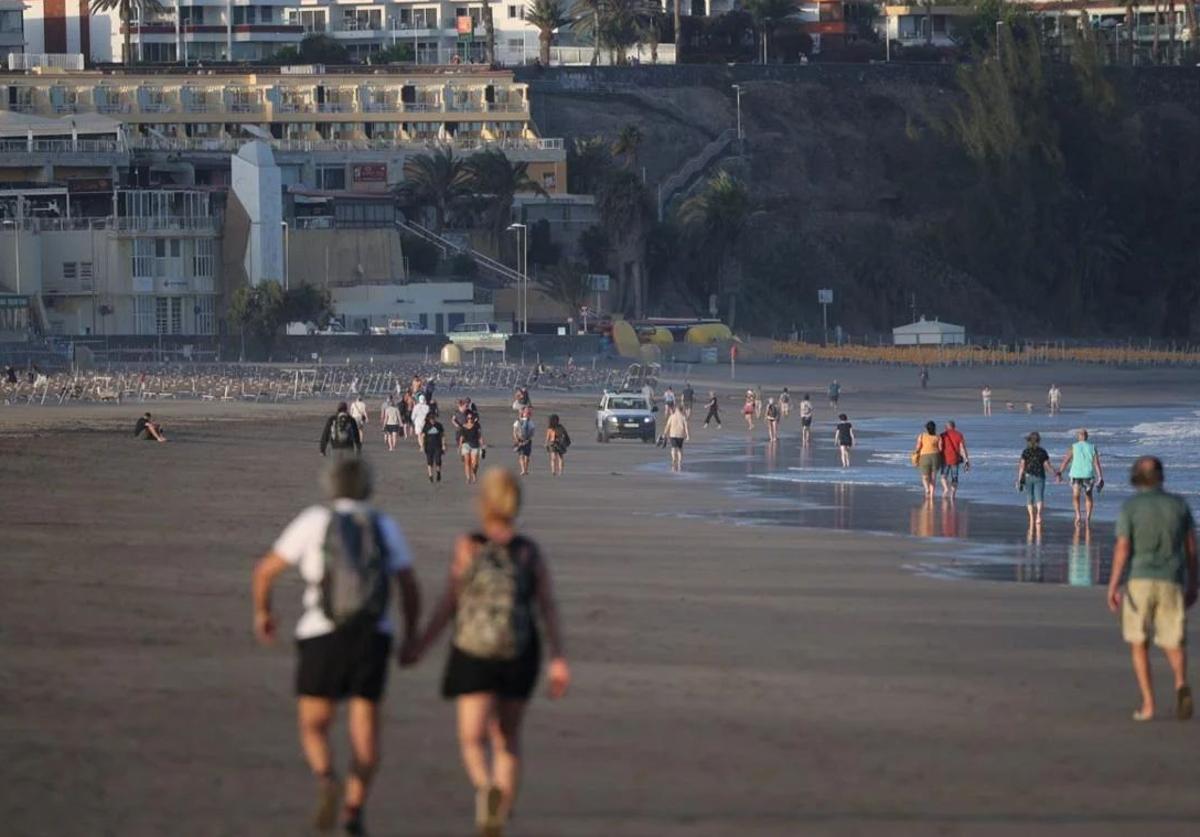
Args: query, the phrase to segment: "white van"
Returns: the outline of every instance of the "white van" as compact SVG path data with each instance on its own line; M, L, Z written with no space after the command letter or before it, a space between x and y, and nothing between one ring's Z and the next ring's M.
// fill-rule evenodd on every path
M465 351L485 350L498 351L504 351L506 343L510 335L504 332L495 323L478 322L474 323L462 323L453 327L449 334L449 340Z
M412 335L432 335L434 332L423 327L417 322L400 319L391 319L388 323L386 333L393 336Z

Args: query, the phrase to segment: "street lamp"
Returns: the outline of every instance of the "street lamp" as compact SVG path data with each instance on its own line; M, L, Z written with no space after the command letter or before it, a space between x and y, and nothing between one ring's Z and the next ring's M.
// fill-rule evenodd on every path
M732 87L736 92L737 129L737 138L740 142L743 138L741 111L742 86L739 84L733 84Z
M1001 34L1004 24L1004 20L996 20L996 33L995 37L996 43L996 58L999 62L1001 55Z
M521 323L521 334L528 334L528 286L527 237L528 233L526 224L520 223L514 223L509 226L508 230L517 232L518 246L518 252L517 256L519 280L518 287L518 312Z
M286 221L280 221L283 231L285 255L284 274L284 290L289 290L290 266L290 243L289 226Z

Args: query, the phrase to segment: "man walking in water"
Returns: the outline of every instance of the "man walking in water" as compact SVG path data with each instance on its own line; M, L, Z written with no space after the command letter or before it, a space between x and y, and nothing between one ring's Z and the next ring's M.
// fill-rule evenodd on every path
M992 416L992 408L991 404L992 400L992 391L989 385L985 385L981 391L981 395L983 407L983 416Z
M1176 719L1185 720L1193 717L1193 698L1186 676L1186 612L1197 600L1198 570L1196 539L1192 512L1183 498L1163 492L1164 473L1161 460L1145 455L1133 464L1130 480L1138 492L1124 503L1118 518L1110 581L1107 592L1108 606L1113 613L1121 613L1123 639L1130 645L1134 670L1142 698L1141 706L1133 714L1133 721L1149 721L1156 715L1148 651L1149 635L1164 652L1174 674ZM1128 564L1129 576L1122 592L1122 578Z
M718 429L721 429L722 425L719 414L719 399L714 391L710 391L707 406L707 413L703 425L706 429L711 422L715 422Z
M1050 415L1054 415L1060 412L1061 392L1057 385L1052 383L1048 392L1048 402Z
M672 411L668 416L665 424L664 433L668 441L670 448L672 471L677 472L681 471L683 456L682 452L684 444L690 437L688 423L685 415L680 411Z
M970 461L963 434L956 427L956 423L950 419L946 424L946 430L941 433L943 465L941 472L941 482L943 490L943 498L952 500L956 498L959 479L960 466L970 469Z
M840 385L836 379L828 385L828 396L831 408L837 409L840 396Z
M1080 429L1077 433L1077 440L1066 455L1057 473L1057 481L1062 482L1062 473L1070 467L1069 478L1071 482L1075 525L1079 526L1081 522L1081 493L1085 498L1086 523L1090 524L1092 518L1094 505L1094 492L1103 489L1103 472L1098 451L1093 443L1088 440L1088 430Z
M317 785L317 805L312 824L319 831L331 831L337 821L339 801L342 806L342 823L346 834L365 834L362 818L371 780L379 761L378 705L383 696L396 628L389 611L393 582L399 591L403 654L411 648L419 616L419 592L409 550L396 522L367 505L372 489L369 468L361 459L348 459L334 462L322 476L331 505L311 505L290 523L256 567L253 576L254 633L263 644L275 643L277 632L270 594L277 578L290 567L296 567L307 586L303 598L303 613L295 629L297 653L296 687L301 745ZM339 702L348 701L351 766L344 785L335 773L329 736Z
M814 408L809 394L805 393L799 405L799 412L802 430L802 445L806 446L810 444L811 440L811 431L814 414Z

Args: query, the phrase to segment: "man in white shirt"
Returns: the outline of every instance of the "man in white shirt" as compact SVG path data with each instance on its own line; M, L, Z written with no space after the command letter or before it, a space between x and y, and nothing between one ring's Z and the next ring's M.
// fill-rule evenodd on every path
M301 743L311 770L318 779L318 803L313 825L321 831L334 827L343 790L343 823L348 834L362 833L362 812L371 778L378 763L378 704L383 695L395 627L388 610L393 578L398 586L403 629L401 653L413 642L420 608L418 588L407 544L395 521L373 510L366 502L372 492L369 467L361 459L345 459L334 462L322 475L332 505L309 507L293 520L258 564L253 575L254 631L259 640L268 645L276 639L276 625L271 605L271 589L279 574L295 566L306 583L302 615L295 629L298 660L296 680ZM334 774L329 734L338 702L348 699L352 763L344 789Z
M412 417L413 425L416 431L417 441L418 447L420 447L420 437L424 427L425 421L430 409L423 394L417 395L417 402L412 411Z
M358 426L361 441L365 443L365 437L366 429L369 419L369 410L361 395L356 396L350 407L349 412L352 418L354 418Z

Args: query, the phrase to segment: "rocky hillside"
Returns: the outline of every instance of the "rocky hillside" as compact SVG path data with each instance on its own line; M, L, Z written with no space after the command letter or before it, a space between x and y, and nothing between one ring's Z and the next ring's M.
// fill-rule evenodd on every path
M976 68L968 82L952 67L926 65L812 65L783 67L658 67L557 70L530 76L535 119L545 136L616 138L630 124L643 135L635 157L653 204L659 186L716 136L737 124L735 83L741 85L745 155L730 154L717 163L747 183L751 213L738 244L739 311L754 318L755 329L779 334L818 326L817 288L835 289L835 321L853 334L884 333L916 312L966 324L972 332L1006 338L1041 335L1190 337L1197 332L1197 250L1188 232L1200 218L1200 79L1188 68L1139 69L1093 78L1068 65L1034 68L1035 84L1017 67ZM677 247L666 260L649 253L649 308L669 313L702 306L716 281L702 247L671 223L678 199L667 206L665 237Z

